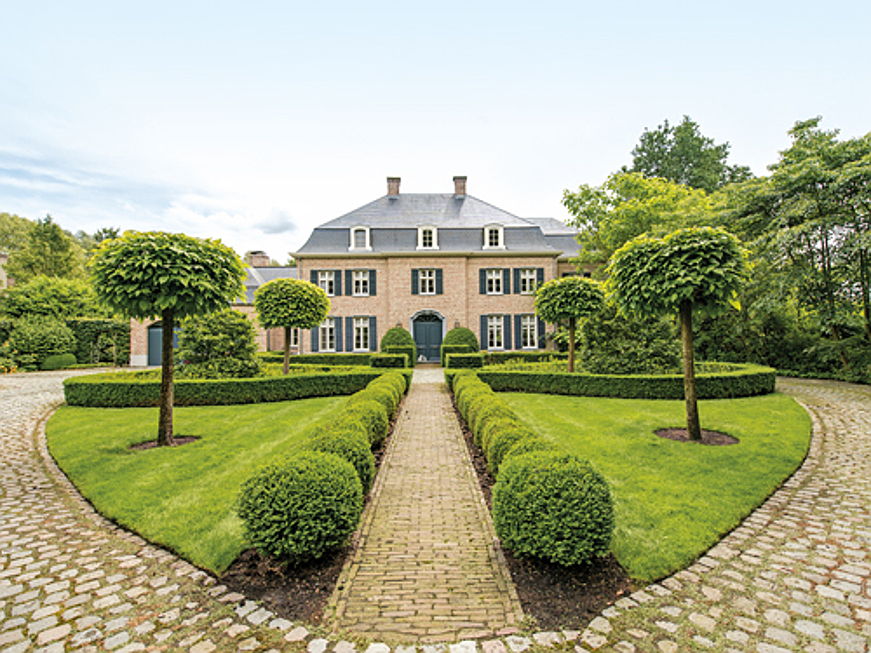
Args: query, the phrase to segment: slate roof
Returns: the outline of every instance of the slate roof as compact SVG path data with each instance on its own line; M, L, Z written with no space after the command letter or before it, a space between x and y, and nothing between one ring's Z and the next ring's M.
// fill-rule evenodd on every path
M271 280L281 278L288 278L295 279L299 277L297 267L256 267L246 266L245 293L244 303L253 304L254 298L254 293L258 287Z
M297 255L338 254L357 256L370 254L417 252L417 228L421 226L435 226L438 230L438 252L459 252L492 251L483 249L483 228L489 225L501 225L504 229L504 248L494 252L555 254L564 250L568 240L563 236L574 234L572 230L556 219L525 219L510 213L470 195L405 193L394 196L383 196L357 209L315 228L308 240L298 251ZM371 251L349 250L350 229L359 226L369 227ZM572 238L571 249L576 253L577 245ZM549 233L555 234L559 238L550 238Z

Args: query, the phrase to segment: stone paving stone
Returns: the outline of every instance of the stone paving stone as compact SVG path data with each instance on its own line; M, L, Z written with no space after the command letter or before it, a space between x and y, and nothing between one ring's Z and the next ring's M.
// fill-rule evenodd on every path
M418 369L395 427L359 531L357 547L342 572L337 591L330 601L331 623L341 629L391 641L403 642L418 638L460 639L473 633L484 636L520 622L523 614L510 575L495 544L496 536L468 454L467 448L440 370Z

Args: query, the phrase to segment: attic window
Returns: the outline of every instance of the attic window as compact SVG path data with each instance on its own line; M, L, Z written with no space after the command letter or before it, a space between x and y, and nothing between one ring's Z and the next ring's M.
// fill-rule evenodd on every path
M504 249L504 233L502 225L489 225L484 228L484 249Z
M369 227L363 226L351 228L349 250L371 250Z
M418 240L417 249L438 249L438 237L437 228L430 226L418 227Z

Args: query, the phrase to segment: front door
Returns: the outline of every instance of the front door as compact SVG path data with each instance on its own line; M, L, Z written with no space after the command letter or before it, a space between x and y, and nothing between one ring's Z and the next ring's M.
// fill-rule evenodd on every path
M429 362L438 362L440 359L440 347L442 339L442 319L435 315L428 314L415 317L413 324L413 336L417 349L419 359L422 355Z

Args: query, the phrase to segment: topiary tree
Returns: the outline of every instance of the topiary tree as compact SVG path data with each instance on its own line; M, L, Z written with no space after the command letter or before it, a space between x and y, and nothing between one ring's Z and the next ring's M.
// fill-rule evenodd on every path
M476 352L484 348L480 347L478 339L472 331L465 327L455 327L447 332L442 343L444 345L466 345L469 349L470 354Z
M329 314L330 302L324 290L318 286L307 281L295 279L276 279L266 283L255 291L254 301L259 321L264 328L276 328L280 327L284 329L284 352L283 373L288 375L290 352L291 332L292 328L307 329L316 327L322 323Z
M696 396L692 323L693 312L697 309L710 314L722 310L730 301L734 302L742 280L746 275L746 257L736 237L721 228L702 227L677 230L662 238L637 237L616 251L609 262L609 293L623 312L639 314L679 314L688 435L692 440L701 440L701 435Z
M244 266L234 251L217 240L196 238L181 234L127 231L121 238L102 241L89 263L92 277L98 298L118 313L137 319L161 318L163 330L160 405L157 441L159 445L173 445L173 355L172 342L176 318L212 312L226 306L243 293Z
M391 346L414 347L414 360L417 360L417 351L415 342L410 332L402 327L398 325L387 330L381 338L380 347L380 351L386 351L386 347Z
M539 287L535 293L535 311L537 316L545 322L556 324L567 321L569 332L569 348L568 371L574 373L575 349L575 338L577 321L600 311L604 304L604 294L600 283L591 279L574 276L552 279Z
M255 355L256 348L254 324L241 312L228 308L213 313L186 317L181 323L181 330L179 334L177 358L184 363L178 367L180 375L189 378L217 378L228 377L243 378L257 376L260 372L260 364Z

